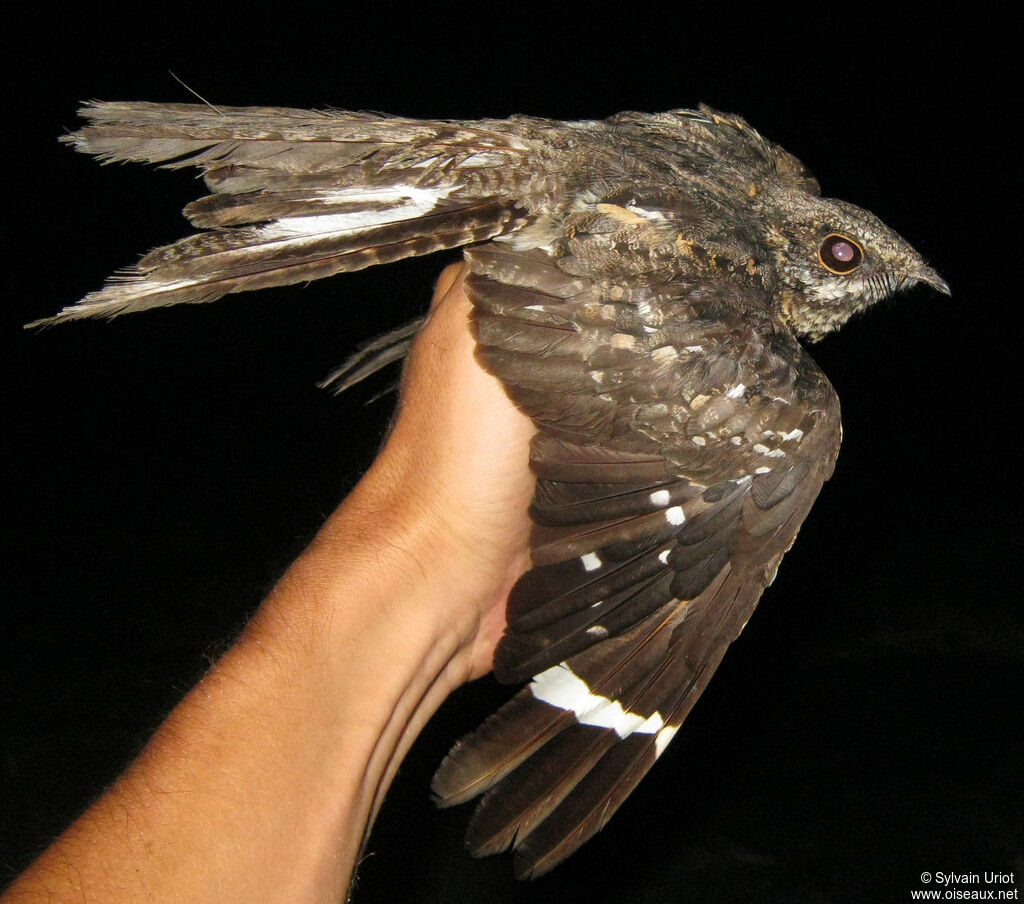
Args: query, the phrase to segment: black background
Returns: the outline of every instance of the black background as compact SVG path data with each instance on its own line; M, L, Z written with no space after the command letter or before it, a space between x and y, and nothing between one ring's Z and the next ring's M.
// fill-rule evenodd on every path
M167 5L60 13L25 6L7 23L4 186L4 565L0 672L0 876L11 878L110 781L229 639L373 458L391 403L363 406L367 394L335 399L313 385L362 340L422 309L444 258L408 262L318 283L120 319L25 333L19 325L75 300L142 251L185 234L180 208L200 192L191 173L164 174L139 166L105 168L56 144L81 99L191 101L169 69L213 103L373 109L419 117L465 118L526 113L573 119L707 103L737 113L806 162L828 193L871 209L913 243L953 286L952 300L920 289L882 305L813 349L843 399L845 440L838 467L761 606L677 740L608 828L547 879L514 883L508 857L475 862L460 849L468 808L436 812L428 799L429 776L449 746L509 693L486 678L452 697L422 734L398 777L376 828L357 901L907 901L922 871L1024 871L1021 624L1015 495L1020 465L1019 227L1020 160L1010 141L1013 49L998 22L947 18L937 9L875 18L855 4L748 10L717 5L607 12L484 5L411 12L398 6L280 5L271 16L226 6Z

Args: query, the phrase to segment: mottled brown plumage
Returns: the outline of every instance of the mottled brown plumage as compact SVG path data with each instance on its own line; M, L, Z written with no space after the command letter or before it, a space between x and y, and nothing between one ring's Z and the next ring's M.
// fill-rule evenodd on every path
M469 849L483 855L515 846L520 876L545 873L603 826L668 744L757 603L834 464L841 433L836 394L797 337L818 338L887 294L921 281L948 292L943 282L902 239L865 210L819 196L817 183L799 161L736 118L703 108L654 115L624 113L600 122L560 122L528 117L470 122L430 122L330 111L95 103L81 111L89 124L65 140L105 161L134 160L200 169L210 194L185 208L200 233L145 255L139 264L51 321L211 300L233 292L300 281L465 244L479 358L539 428L530 455L538 480L533 506L532 570L514 588L494 666L499 679L530 684L448 755L433 782L442 806L484 795L469 828ZM415 324L357 355L336 376L343 388L407 350Z

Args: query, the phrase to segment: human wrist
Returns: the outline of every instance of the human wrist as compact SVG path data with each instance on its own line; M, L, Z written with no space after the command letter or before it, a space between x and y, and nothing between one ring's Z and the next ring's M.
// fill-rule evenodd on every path
M453 591L448 575L455 556L435 513L401 485L402 479L387 460L379 460L329 519L274 589L249 627L257 634L273 631L275 648L285 652L295 668L309 662L321 663L331 673L322 678L346 694L352 689L352 671L374 671L374 681L369 689L376 697L377 712L389 712L394 702L385 697L398 695L440 649L454 659L470 625L460 632L456 621L447 616L445 603ZM447 693L462 682L444 670ZM373 664L366 663L366 651L374 651Z
M347 817L337 836L344 839L343 857L355 858L364 827L370 826L398 766L421 729L443 700L466 678L465 651L453 627L440 617L437 599L444 586L430 567L433 544L429 517L425 514L397 519L389 502L372 482L362 484L334 514L266 600L239 645L246 658L260 658L262 649L273 652L268 667L277 672L276 686L295 688L293 700L319 730L331 766L322 774L334 774L340 785L325 781Z

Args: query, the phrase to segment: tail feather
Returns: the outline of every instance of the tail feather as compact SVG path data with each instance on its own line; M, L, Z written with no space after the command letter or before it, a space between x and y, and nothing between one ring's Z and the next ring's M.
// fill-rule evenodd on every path
M106 162L134 161L159 164L166 168L197 167L213 193L186 206L185 214L198 228L211 229L149 252L136 265L111 278L102 289L32 326L91 316L109 317L160 306L211 301L230 293L296 283L493 238L523 225L527 218L508 189L510 166L531 150L497 121L465 124L397 119L376 114L263 108L219 108L189 104L111 103L91 102L79 112L88 124L61 140Z
M112 317L120 314L176 304L213 301L231 293L297 283L485 240L517 226L522 214L503 202L491 202L405 219L409 209L398 207L389 213L400 219L360 227L346 214L285 218L266 225L198 234L148 253L135 267L110 279L103 289L85 296L80 302L29 326L45 325L71 319L96 316ZM373 214L382 221L384 214L378 211Z
M228 165L309 173L377 159L378 165L422 165L422 160L440 156L473 155L479 165L490 162L481 154L528 154L530 146L510 132L506 122L488 120L472 123L405 119L376 113L267 107L214 107L205 105L90 101L78 111L88 125L61 140L106 162L160 163L173 168L196 165L214 172Z
M327 388L339 395L393 363L403 360L409 352L415 336L426 321L426 315L414 319L393 330L379 336L362 346L318 384L320 388Z

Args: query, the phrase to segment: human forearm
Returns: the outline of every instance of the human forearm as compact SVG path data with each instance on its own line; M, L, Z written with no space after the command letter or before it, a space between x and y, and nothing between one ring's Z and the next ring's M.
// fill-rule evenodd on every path
M452 688L489 670L494 647L502 632L506 594L527 565L528 505L534 482L526 466L532 426L475 360L458 269L448 269L439 283L434 311L408 363L400 414L388 443L364 478L266 600L237 643L183 700L121 779L10 888L3 902L53 901L340 902L364 834L399 763L423 724Z
M389 765L458 680L451 676L458 644L439 625L432 596L442 588L409 568L411 561L428 556L422 525L388 526L388 543L373 535L383 520L371 486L358 489L281 582L236 645L184 699L125 775L76 823L10 891L10 900L340 901L375 798L389 779Z

